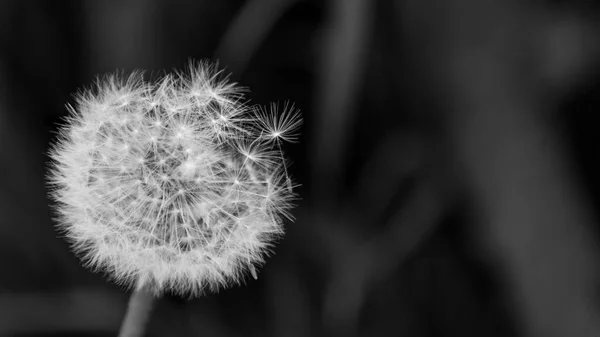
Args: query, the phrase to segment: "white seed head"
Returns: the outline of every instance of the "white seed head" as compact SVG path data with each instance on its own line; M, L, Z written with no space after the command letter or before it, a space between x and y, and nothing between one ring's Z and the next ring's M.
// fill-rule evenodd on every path
M70 115L60 130L58 139L50 151L51 165L48 177L52 197L57 203L59 227L88 266L105 272L118 282L140 288L151 284L155 290L195 295L208 287L213 290L240 281L245 271L255 275L255 264L261 264L274 239L283 233L282 224L284 218L291 218L289 211L293 197L285 163L278 140L294 140L301 119L297 112L284 111L281 119L260 109L250 108L244 101L239 88L228 82L210 65L203 63L191 66L188 74L167 75L155 83L146 83L139 72L126 77L111 75L99 80L95 88L78 94L76 108L69 106Z

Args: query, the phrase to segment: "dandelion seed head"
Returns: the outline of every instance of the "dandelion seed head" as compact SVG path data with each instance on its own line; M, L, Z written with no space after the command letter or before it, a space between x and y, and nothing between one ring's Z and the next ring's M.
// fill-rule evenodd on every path
M297 113L284 112L281 118L249 106L244 101L240 89L223 78L213 66L203 63L192 65L187 73L165 76L155 83L145 82L140 71L127 76L111 75L98 80L95 88L79 93L75 107L69 106L70 115L60 130L58 139L50 150L51 166L48 177L52 198L57 202L58 224L88 267L108 273L117 282L137 288L152 284L155 290L195 295L208 288L215 291L232 283L239 283L246 272L256 277L255 265L261 265L275 239L283 234L283 220L288 217L294 195L285 185L289 180L281 148L272 149L273 136L279 141L294 140L301 119Z

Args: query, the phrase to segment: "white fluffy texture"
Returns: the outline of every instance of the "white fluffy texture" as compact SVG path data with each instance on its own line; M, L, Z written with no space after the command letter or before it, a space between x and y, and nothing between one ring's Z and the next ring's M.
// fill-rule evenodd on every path
M210 65L191 66L188 74L167 75L155 84L144 82L140 73L135 73L124 79L114 74L98 81L97 88L79 94L76 108L70 108L71 114L59 133L59 139L50 151L52 166L48 177L59 215L59 225L88 266L105 271L118 282L138 288L150 285L157 291L169 290L182 294L198 294L208 286L213 290L240 281L246 270L256 277L254 265L263 263L265 254L275 238L282 233L282 222L291 206L292 188L279 142L293 140L301 119L293 107L276 116L276 111L250 108L243 103L240 91L224 79Z

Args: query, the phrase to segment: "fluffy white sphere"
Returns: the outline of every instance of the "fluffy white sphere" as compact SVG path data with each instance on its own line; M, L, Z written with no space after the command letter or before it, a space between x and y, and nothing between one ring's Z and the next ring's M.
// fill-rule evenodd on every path
M140 288L151 285L156 292L167 290L182 294L196 294L208 287L215 290L232 282L237 284L246 270L256 277L254 265L263 263L265 253L276 237L282 233L282 219L288 217L293 193L279 141L294 140L301 121L299 114L291 108L280 113L247 107L238 88L224 80L209 64L191 65L189 73L165 76L156 83L146 83L139 72L125 78L114 74L98 80L96 88L79 93L75 107L59 132L59 138L50 151L51 167L48 176L52 197L57 203L59 226L88 266L111 275L117 282Z

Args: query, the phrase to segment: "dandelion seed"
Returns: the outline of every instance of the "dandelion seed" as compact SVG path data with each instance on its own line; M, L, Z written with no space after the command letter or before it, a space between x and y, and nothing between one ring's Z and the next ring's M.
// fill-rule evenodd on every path
M251 264L250 263L249 268L250 272L253 278L256 280L258 279L257 273L253 265Z
M257 124L258 130L261 134L263 139L270 141L274 141L279 143L284 142L294 142L298 140L299 135L298 131L302 123L302 119L298 109L297 111L293 105L290 106L286 103L281 113L277 113L278 108L276 104L272 104L270 111L263 109L259 109L257 116L258 123Z

